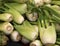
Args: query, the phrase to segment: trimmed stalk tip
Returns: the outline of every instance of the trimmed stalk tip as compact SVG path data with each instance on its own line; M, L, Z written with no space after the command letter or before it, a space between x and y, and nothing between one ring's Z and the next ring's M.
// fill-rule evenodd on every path
M7 22L3 22L5 23L1 23L0 26L0 30L2 30L6 35L7 33L7 35L12 33L13 29L14 29L11 23Z
M35 11L34 13L30 13L29 15L29 13L25 16L27 17L29 21L36 21L38 19L38 15Z
M21 37L17 31L13 31L11 34L11 38L13 42L14 41L17 42L21 40Z
M42 42L41 44L40 40L36 40L32 42L31 41L30 46L42 46Z
M0 20L2 21L6 21L11 22L13 20L13 16L11 14L7 13L2 13L4 14L0 14Z

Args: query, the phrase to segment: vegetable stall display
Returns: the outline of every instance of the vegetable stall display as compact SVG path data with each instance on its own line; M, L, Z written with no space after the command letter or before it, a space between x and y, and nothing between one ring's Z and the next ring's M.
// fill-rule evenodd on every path
M29 44L29 46L60 46L60 0L7 0L3 1L5 0L0 0L0 44L2 46L2 45L6 45L8 40L8 37L6 36L10 36L11 40L15 42L19 42L20 41L25 44ZM1 34L2 32L3 34L2 36Z

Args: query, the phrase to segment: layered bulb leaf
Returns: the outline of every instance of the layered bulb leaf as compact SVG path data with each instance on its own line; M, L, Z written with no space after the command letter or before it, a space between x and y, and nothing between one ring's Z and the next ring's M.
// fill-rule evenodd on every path
M38 37L38 31L36 31L35 27L32 25L26 20L27 21L23 21L25 22L21 25L14 24L16 25L14 26L15 28L21 35L29 40L33 41L34 40Z
M43 27L40 26L40 38L43 44L47 46L52 46L50 45L55 44L56 40L56 36L55 25L52 23L50 26L49 24L45 19L46 24L45 22L46 26L46 29L43 25ZM43 21L42 24L44 25Z

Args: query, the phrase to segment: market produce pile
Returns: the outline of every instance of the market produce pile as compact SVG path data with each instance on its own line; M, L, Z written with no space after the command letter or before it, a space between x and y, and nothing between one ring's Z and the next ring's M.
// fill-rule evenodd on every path
M29 46L60 46L60 0L0 0L0 46L8 44L7 43L7 42L9 39L6 35L10 36L11 40L15 42L19 42L20 41L24 43L24 44L28 44L29 42Z

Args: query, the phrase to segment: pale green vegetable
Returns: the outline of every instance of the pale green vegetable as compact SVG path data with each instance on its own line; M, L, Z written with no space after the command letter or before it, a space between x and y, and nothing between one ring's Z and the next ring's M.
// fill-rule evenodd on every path
M0 20L3 21L8 21L9 22L13 20L13 16L11 14L7 13L2 13L4 14L0 14Z
M9 35L7 34L11 34L14 28L11 23L7 22L2 22L4 23L0 23L0 31L3 31L5 34Z
M30 46L42 46L42 44L40 40L36 40L32 42L31 41Z
M57 5L53 5L47 6L49 5L44 5L48 7L47 8L51 9L51 11L55 11L53 13L57 14L55 12L59 13L60 9L60 7Z
M38 15L35 11L34 13L27 13L26 16L27 17L29 21L36 21L38 19Z
M15 3L7 3L8 5L16 10L22 14L26 13L27 11L27 4L23 3L25 4Z
M52 22L50 26L49 23L47 20L45 20L46 28L45 28L43 20L41 21L42 23L42 28L40 23L40 30L39 28L40 32L40 38L43 44L47 46L51 46L51 45L55 44L56 40L56 34L55 27L53 23Z
M52 9L59 13L60 13L60 7L58 5L54 5L49 7L53 8Z
M11 33L11 37L12 41L13 41L17 42L21 40L21 35L15 30Z
M38 37L38 33L33 25L31 25L27 20L23 22L25 23L21 24L23 25L19 25L15 24L14 26L17 31L23 36L29 40L33 41L34 40Z
M7 4L4 5L10 9L5 9L6 11L7 12L12 14L13 16L13 21L17 23L18 24L19 24L23 23L24 19L24 17L16 10Z
M49 11L50 12L49 15L50 13L52 20L53 18L53 21L60 23L60 11L57 9L60 9L58 6L44 6L45 10ZM54 20L54 18L55 18L55 19Z

